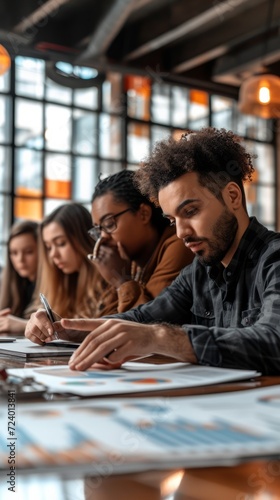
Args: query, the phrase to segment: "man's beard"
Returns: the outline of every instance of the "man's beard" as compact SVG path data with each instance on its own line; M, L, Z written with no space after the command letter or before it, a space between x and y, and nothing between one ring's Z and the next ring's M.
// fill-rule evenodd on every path
M208 254L204 255L204 251L198 252L197 253L198 258L202 264L209 266L216 264L222 261L226 254L229 250L232 245L238 229L238 222L236 217L226 207L223 212L217 220L213 226L213 234L211 239L204 239L208 244L209 250Z

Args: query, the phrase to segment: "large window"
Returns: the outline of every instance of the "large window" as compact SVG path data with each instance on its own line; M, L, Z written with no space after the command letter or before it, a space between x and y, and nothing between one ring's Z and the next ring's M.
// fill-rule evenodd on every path
M4 252L10 226L14 220L28 218L38 220L62 203L75 200L89 207L92 193L100 175L105 176L124 168L137 169L140 162L151 150L155 142L170 135L178 138L186 128L196 130L209 125L230 129L243 137L244 142L251 152L259 156L255 161L255 175L252 183L246 186L249 211L268 227L275 228L276 201L274 140L271 123L267 120L240 115L234 100L191 88L175 85L162 81L152 81L147 77L109 73L90 88L79 88L75 85L67 86L60 85L48 77L45 61L17 56L12 69L0 78L0 265L3 265ZM11 74L15 74L15 81L11 81Z

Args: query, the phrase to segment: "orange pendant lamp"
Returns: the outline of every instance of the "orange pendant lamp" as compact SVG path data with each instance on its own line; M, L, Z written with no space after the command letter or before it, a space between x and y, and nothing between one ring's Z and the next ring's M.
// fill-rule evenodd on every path
M3 45L0 44L0 75L2 75L6 73L9 69L11 64L11 61L10 56L8 52Z
M252 76L243 82L240 88L238 107L240 111L245 114L254 115L267 119L272 118L280 118L280 77L270 74L262 74L260 75Z
M267 119L276 118L280 118L280 77L272 74L262 72L262 73L253 75L244 81L240 86L238 107L240 111L245 114L252 115ZM267 0L267 7L268 5L266 28L264 35L263 60L263 66L265 66L265 57L266 57L269 40L270 31L272 27L272 23L274 18L273 13L275 0Z

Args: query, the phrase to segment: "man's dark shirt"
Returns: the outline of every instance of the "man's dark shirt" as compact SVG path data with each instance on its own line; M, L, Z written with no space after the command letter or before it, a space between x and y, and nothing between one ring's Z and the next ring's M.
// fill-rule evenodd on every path
M188 335L196 355L200 364L227 367L253 369L259 370L264 374L280 374L280 234L269 230L262 225L253 217L240 242L238 249L227 268L220 264L216 266L203 266L196 257L192 264L183 269L179 276L154 300L122 314L114 315L114 317L143 323L163 322L182 326Z

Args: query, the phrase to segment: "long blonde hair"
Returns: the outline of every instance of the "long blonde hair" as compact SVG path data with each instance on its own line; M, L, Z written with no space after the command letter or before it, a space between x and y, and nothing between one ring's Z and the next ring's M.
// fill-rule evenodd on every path
M93 243L92 239L88 234L88 230L92 227L92 223L90 213L83 205L76 203L68 203L60 206L56 209L44 219L40 226L39 245L39 273L34 296L35 303L39 305L38 301L39 291L45 294L53 310L61 316L66 317L95 317L99 316L98 301L107 285L92 263L88 260L87 255L92 252ZM81 258L82 263L79 271L71 274L65 274L50 259L43 241L42 234L44 228L52 222L55 222L62 227L69 241L73 248Z
M38 225L35 221L26 220L24 221L15 223L11 228L7 246L6 264L3 270L0 295L0 309L9 308L11 309L11 314L28 319L30 314L27 313L31 300L33 284L26 277L22 277L18 274L13 265L10 256L10 243L13 238L25 234L30 234L37 243L38 231Z

